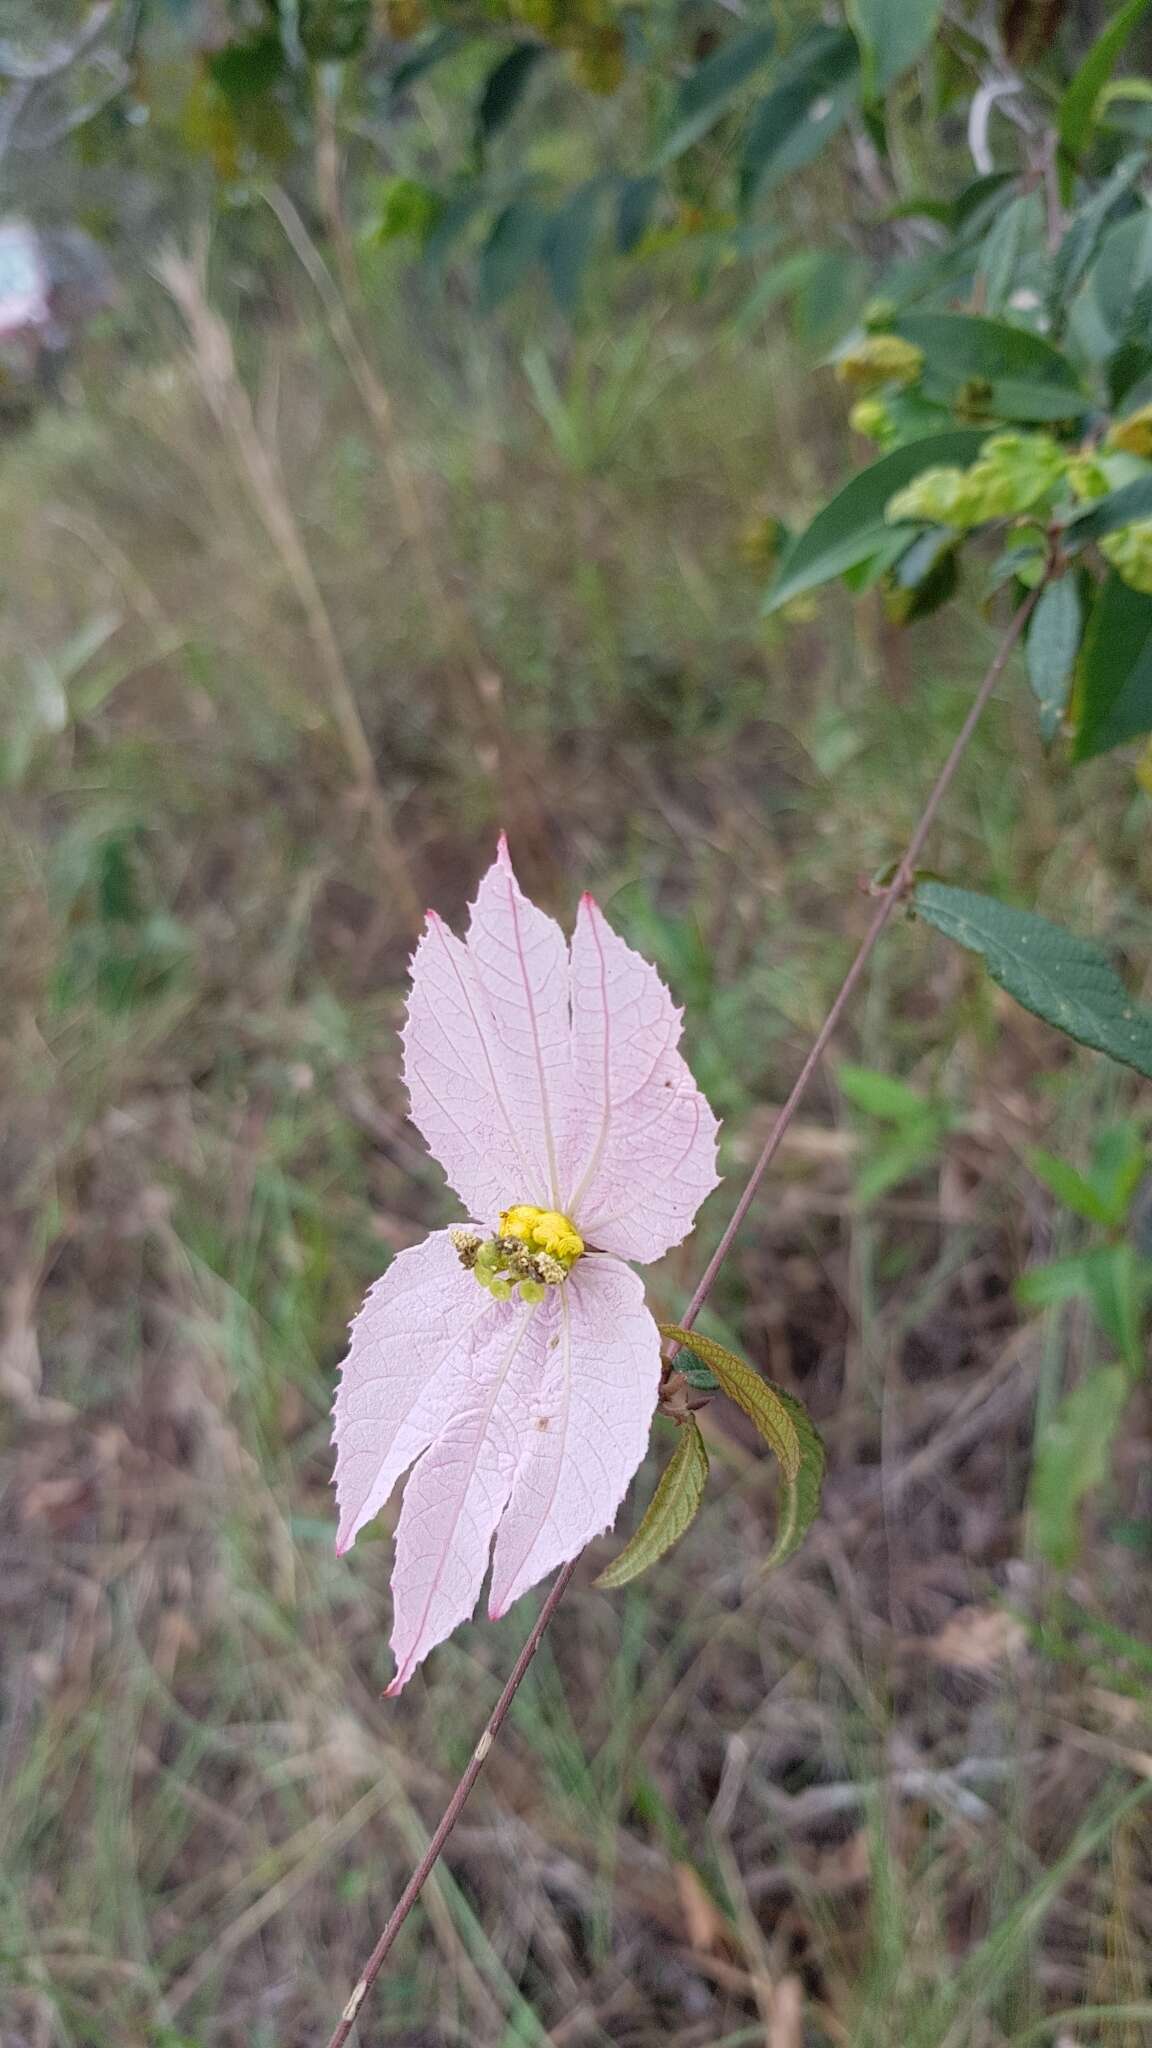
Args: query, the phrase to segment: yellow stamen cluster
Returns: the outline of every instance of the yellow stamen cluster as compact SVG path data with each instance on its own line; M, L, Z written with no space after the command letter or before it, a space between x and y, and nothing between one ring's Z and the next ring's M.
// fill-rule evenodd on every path
M546 1253L558 1260L568 1269L584 1253L584 1242L567 1217L554 1210L544 1210L526 1205L510 1207L501 1214L499 1228L501 1236L516 1238L533 1250Z
M544 1299L548 1288L560 1285L586 1247L570 1221L560 1213L519 1204L502 1213L498 1233L487 1241L474 1231L458 1228L449 1234L462 1263L497 1301L510 1299L515 1289L523 1301L536 1304Z

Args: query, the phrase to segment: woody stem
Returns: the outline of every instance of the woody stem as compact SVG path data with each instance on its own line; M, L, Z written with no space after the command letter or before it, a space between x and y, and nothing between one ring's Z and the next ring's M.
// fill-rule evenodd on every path
M728 1224L680 1323L689 1329L706 1302L768 1168L775 1157L847 1005L892 914L913 883L916 866L941 805L990 698L1045 586L1042 581L1021 603L1005 631L949 753L931 789L903 855L880 896L874 916L760 1154ZM544 1634L576 1570L579 1558L566 1563L555 1579L480 1738L419 1863L382 1931L326 2048L343 2048L403 1925L421 1893L461 1813Z

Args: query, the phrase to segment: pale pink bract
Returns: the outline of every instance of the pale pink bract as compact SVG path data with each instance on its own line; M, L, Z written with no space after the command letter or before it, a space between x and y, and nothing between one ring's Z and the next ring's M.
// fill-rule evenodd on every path
M355 1318L334 1411L340 1553L347 1550L411 1467L397 1529L392 1642L397 1693L429 1651L472 1613L492 1554L491 1618L611 1525L645 1449L660 1382L660 1339L629 1261L654 1261L688 1234L700 1203L716 1184L716 1121L677 1049L682 1019L655 970L617 936L590 897L583 897L570 949L558 925L521 894L504 839L482 882L463 944L431 913L414 957L403 1058L412 1116L480 1234L491 1236L503 1211L519 1203L564 1214L589 1248L542 1302L494 1301L463 1266L446 1230L397 1256Z

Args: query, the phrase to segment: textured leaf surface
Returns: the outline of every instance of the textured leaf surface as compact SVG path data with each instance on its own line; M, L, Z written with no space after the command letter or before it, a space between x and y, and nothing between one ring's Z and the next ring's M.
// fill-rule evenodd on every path
M954 941L983 956L994 980L1029 1010L1079 1042L1100 1051L1152 1078L1152 1013L1136 1004L1105 955L1095 946L1047 920L982 895L936 883L922 883L915 892L915 906L922 916Z
M691 1418L679 1429L676 1449L658 1484L645 1515L627 1545L593 1583L610 1591L625 1585L651 1567L682 1537L700 1508L710 1468L706 1447L695 1418Z
M956 429L924 438L894 450L855 476L817 515L789 548L763 606L767 613L871 558L892 535L884 515L891 496L925 470L940 465L966 466L975 460L988 434L983 430Z
M778 1528L773 1546L764 1564L765 1569L782 1563L799 1546L818 1510L825 1462L822 1442L802 1404L769 1382L726 1347L693 1331L661 1324L660 1337L690 1348L713 1372L723 1391L743 1409L775 1454L781 1469Z

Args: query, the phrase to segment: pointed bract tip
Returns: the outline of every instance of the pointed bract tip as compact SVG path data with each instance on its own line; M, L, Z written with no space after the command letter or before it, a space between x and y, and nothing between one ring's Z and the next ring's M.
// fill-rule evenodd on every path
M406 1680L398 1673L383 1693L381 1698L388 1699L397 1697L402 1690Z
M506 866L511 866L511 859L506 830L502 829L498 835L497 846L497 860Z
M490 1621L496 1622L501 1620L507 1612L510 1603L506 1601L498 1604L490 1600L487 1609L487 1616Z

